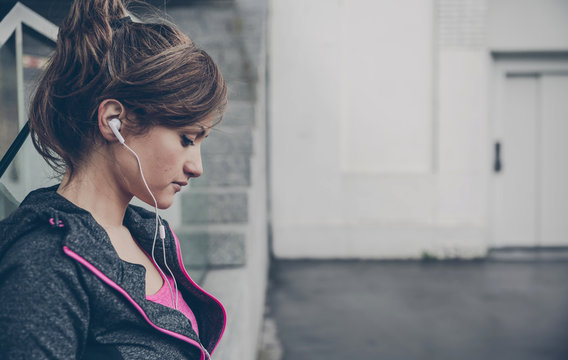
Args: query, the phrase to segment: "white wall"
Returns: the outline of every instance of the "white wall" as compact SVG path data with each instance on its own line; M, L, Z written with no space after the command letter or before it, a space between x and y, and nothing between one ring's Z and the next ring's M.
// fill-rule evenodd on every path
M492 50L505 51L533 51L537 50L544 51L564 50L568 49L568 1L564 0L492 0L488 2L490 7L489 18L489 46Z
M492 171L492 141L490 127L491 46L513 49L518 39L506 29L527 19L547 17L545 13L567 11L566 1L544 0L544 9L532 16L534 6L527 0L523 9L505 0L428 0L381 1L365 0L272 0L269 38L270 68L270 163L273 245L277 257L340 258L400 258L419 257L426 252L440 256L474 257L485 255L491 223L488 210ZM525 42L522 51L540 51L539 40L551 31L532 28L534 42ZM557 36L546 48L567 49L566 36ZM558 23L557 31L566 27ZM529 30L516 33L521 36Z
M295 0L291 1L272 1L270 47L270 129L271 174L274 250L277 256L339 257L418 256L421 251L409 247L408 241L418 233L429 230L434 220L437 186L433 170L433 61L432 1L414 0L382 2L358 0L342 1Z

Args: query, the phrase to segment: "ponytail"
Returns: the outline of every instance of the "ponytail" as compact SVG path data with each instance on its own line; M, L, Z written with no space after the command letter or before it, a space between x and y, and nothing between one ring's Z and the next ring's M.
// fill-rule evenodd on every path
M86 146L80 142L91 134L93 124L88 125L89 119L78 113L87 110L84 106L91 89L96 83L106 54L112 42L112 29L110 25L112 20L126 15L126 9L121 0L74 0L67 17L61 22L55 51L30 103L30 131L34 145L38 151L44 158L58 173L63 174L67 166L72 173L78 162L83 159Z
M111 24L126 16L127 11L121 0L75 0L68 15L61 24L58 40L63 57L66 61L65 65L74 64L81 67L72 80L76 84L85 84L96 73L112 43L113 31Z

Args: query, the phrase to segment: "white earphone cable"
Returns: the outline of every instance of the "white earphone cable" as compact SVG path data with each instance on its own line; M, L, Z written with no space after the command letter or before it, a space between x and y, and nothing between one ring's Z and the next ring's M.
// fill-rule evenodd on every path
M167 278L165 274L157 263L155 258L154 251L158 233L159 228L160 237L162 241L163 257L164 263L170 274L174 282L175 290L175 300L174 307L177 311L178 307L178 288L177 283L173 274L167 263L166 259L165 248L165 230L160 218L158 214L157 202L146 181L143 172L140 159L136 153L127 145L123 142L121 142L135 157L137 161L140 173L145 186L148 192L151 196L153 200L154 204L156 217L155 224L155 230L151 254L154 263L162 276L164 280L167 284L170 290L172 302L174 302L173 290L170 283Z

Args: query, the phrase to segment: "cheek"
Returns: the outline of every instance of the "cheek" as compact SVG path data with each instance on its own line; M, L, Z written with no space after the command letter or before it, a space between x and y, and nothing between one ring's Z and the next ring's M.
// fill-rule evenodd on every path
M163 150L155 154L153 161L157 169L159 169L161 173L167 173L175 170L179 156L177 152L167 149L163 148Z

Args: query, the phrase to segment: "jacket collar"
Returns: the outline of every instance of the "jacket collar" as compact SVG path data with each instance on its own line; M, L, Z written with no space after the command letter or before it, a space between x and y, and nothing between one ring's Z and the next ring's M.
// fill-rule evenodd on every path
M121 259L114 248L106 231L100 226L89 212L77 206L56 192L57 186L32 191L22 203L20 208L25 210L31 208L39 215L39 223L44 222L62 233L62 246L66 246L89 262L113 281L123 288L139 301L145 298L145 271L142 266L126 262ZM147 230L153 222L147 220L148 216L132 216L128 217L137 223L132 225L136 230L136 236L147 238L151 232ZM129 225L125 220L125 225L130 229ZM137 211L145 211L139 207ZM136 211L129 208L129 212Z

